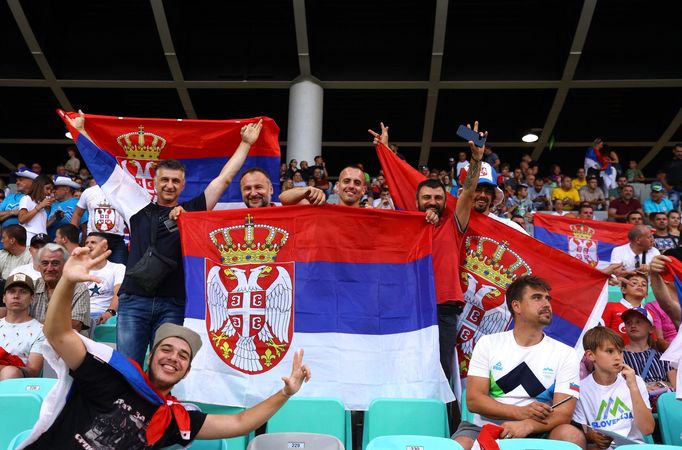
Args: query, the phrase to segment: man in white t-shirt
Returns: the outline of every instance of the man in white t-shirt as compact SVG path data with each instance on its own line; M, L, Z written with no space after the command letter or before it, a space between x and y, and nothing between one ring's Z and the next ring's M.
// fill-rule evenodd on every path
M126 265L115 263L105 260L94 267L89 273L100 279L100 282L91 281L87 283L88 288L90 292L90 313L92 318L99 324L103 323L117 314L118 304L118 292L125 275ZM88 235L85 242L85 246L92 250L102 241L107 241L104 233L93 232ZM104 251L108 250L105 243Z
M507 306L512 313L514 321L514 330L482 336L474 348L468 370L466 402L469 410L475 414L472 423L462 422L452 437L466 449L471 449L482 427L488 423L501 426L500 439L533 437L547 433L550 439L570 441L584 448L586 444L583 432L570 424L579 392L579 368L577 355L572 348L545 335L543 331L552 321L550 286L543 279L528 275L517 278L508 288L506 295ZM561 401L570 397L574 397L559 405Z
M29 308L33 299L34 287L32 279L26 274L20 273L10 276L6 281L3 296L7 309L7 315L0 320L0 381L12 378L37 377L41 372L43 365L42 345L45 340L42 331L42 324L30 316Z
M113 262L123 264L127 264L128 253L128 249L123 239L125 228L124 216L117 210L112 205L105 195L104 191L97 185L85 189L81 195L71 219L71 225L80 226L82 216L86 210L88 213L87 227L82 236L86 236L93 232L104 233L106 237L109 248L112 252L108 259Z
M648 274L649 270L649 264L660 252L653 246L654 242L652 231L648 226L642 225L637 225L632 227L628 233L628 243L617 247L612 250L610 264L622 263L624 271L640 271Z

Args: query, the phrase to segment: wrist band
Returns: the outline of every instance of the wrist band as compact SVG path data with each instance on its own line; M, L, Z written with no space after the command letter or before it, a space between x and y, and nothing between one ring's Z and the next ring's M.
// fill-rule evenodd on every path
M107 312L111 314L112 316L116 316L117 313L116 310L112 309L108 309L104 312Z

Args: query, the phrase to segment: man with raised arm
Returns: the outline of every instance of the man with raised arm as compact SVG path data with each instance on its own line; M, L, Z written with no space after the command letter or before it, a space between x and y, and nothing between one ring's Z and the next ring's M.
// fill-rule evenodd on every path
M153 202L146 189L138 185L133 178L122 174L116 184L107 180L102 188L115 209L121 212L129 225L131 238L126 274L119 292L119 304L117 328L117 347L120 352L142 364L148 345L153 344L152 339L158 327L165 322L183 324L185 305L184 272L181 259L180 237L175 221L181 212L212 210L243 164L251 147L259 138L263 120L243 126L241 130L241 142L215 179L211 181L204 191L193 199L180 203L179 198L185 186L185 167L177 160L163 160L156 166L155 183L157 202ZM178 268L167 273L154 289L141 285L147 281L134 280L130 273L144 256L151 244L152 225L156 228L156 252L175 263ZM85 118L82 113L78 118L67 118L69 124L81 134L77 139L78 148L94 146L85 129ZM156 223L152 223L152 217L158 217Z
M201 347L201 339L193 330L167 322L157 330L149 358L149 367L146 373L111 348L79 336L70 329L70 300L76 283L101 281L91 274L95 267L104 263L107 255L104 244L100 243L92 250L85 248L76 249L66 265L49 307L44 329L45 336L54 351L48 353L60 361L60 380L53 390L62 393L63 397L46 398L40 418L27 442L29 449L74 448L100 448L121 449L164 448L174 444L186 446L195 439L219 439L247 434L267 421L310 377L310 370L302 364L303 350L295 352L291 376L283 377L284 387L259 404L237 415L205 414L199 411L189 411L171 395L172 388L188 374L193 359ZM67 377L73 381L67 397Z

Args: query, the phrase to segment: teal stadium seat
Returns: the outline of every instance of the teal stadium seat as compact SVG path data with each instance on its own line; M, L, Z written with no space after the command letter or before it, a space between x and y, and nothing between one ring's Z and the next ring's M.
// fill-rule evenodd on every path
M582 448L577 445L569 442L547 439L528 439L525 438L521 439L502 439L498 440L500 450L579 450Z
M401 450L410 449L431 450L463 450L460 444L449 438L428 436L412 435L397 435L393 436L380 436L370 441L366 450Z
M682 446L682 401L675 399L675 392L669 392L660 396L657 401L657 407L659 418L658 424L660 428L662 443L668 445Z
M348 449L352 448L352 439L350 411L345 410L343 403L334 398L292 398L267 422L266 433L289 432L296 432L326 434L338 438Z
M217 439L215 440L194 440L191 445L191 449L196 450L228 450L228 439Z
M0 437L0 449L6 449L15 436L24 430L32 429L36 422L39 416L42 399L38 394L32 393L8 393L0 395Z
M20 379L9 379L0 382L0 395L15 393L33 393L38 395L42 400L56 383L57 380L53 378L22 378Z
M460 410L461 417L461 421L465 421L471 423L472 423L474 415L474 413L470 412L468 409L466 401L466 389L462 389L461 400L461 412Z
M106 322L95 327L93 338L96 342L109 343L116 344L116 334L117 316L112 317Z
M32 431L31 429L28 429L16 435L10 442L7 448L7 450L16 450L23 441L29 436Z
M680 447L678 446L659 444L628 444L630 445L625 445L617 447L620 450L680 450Z
M228 406L216 405L184 400L183 403L193 404L199 408L203 412L209 414L237 414L243 412L245 408ZM253 437L255 433L249 433L251 434L224 439L226 445L231 450L245 450L249 442ZM197 440L195 445L193 444L192 448L202 448L206 450L213 449L219 449L223 447L196 447L196 445L211 445L209 441L203 441Z
M364 416L363 445L364 450L370 441L379 436L402 435L421 435L439 437L449 437L450 435L445 404L441 401L430 399L392 399L387 398L373 400Z
M313 450L344 450L344 444L337 438L328 434L309 433L297 432L285 432L283 433L275 433L263 434L256 437L249 443L248 450L282 450L286 449Z

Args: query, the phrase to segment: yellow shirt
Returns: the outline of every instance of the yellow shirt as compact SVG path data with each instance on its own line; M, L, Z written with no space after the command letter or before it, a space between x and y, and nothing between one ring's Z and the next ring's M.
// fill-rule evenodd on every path
M580 203L580 196L578 191L574 188L567 191L560 187L557 187L552 192L552 199L553 201L558 198L564 201L564 210L567 211L577 209L577 207ZM566 204L568 200L572 201L572 204Z
M587 185L587 179L586 179L583 181L581 181L577 178L576 178L572 180L572 188L579 191L580 189L581 188Z

